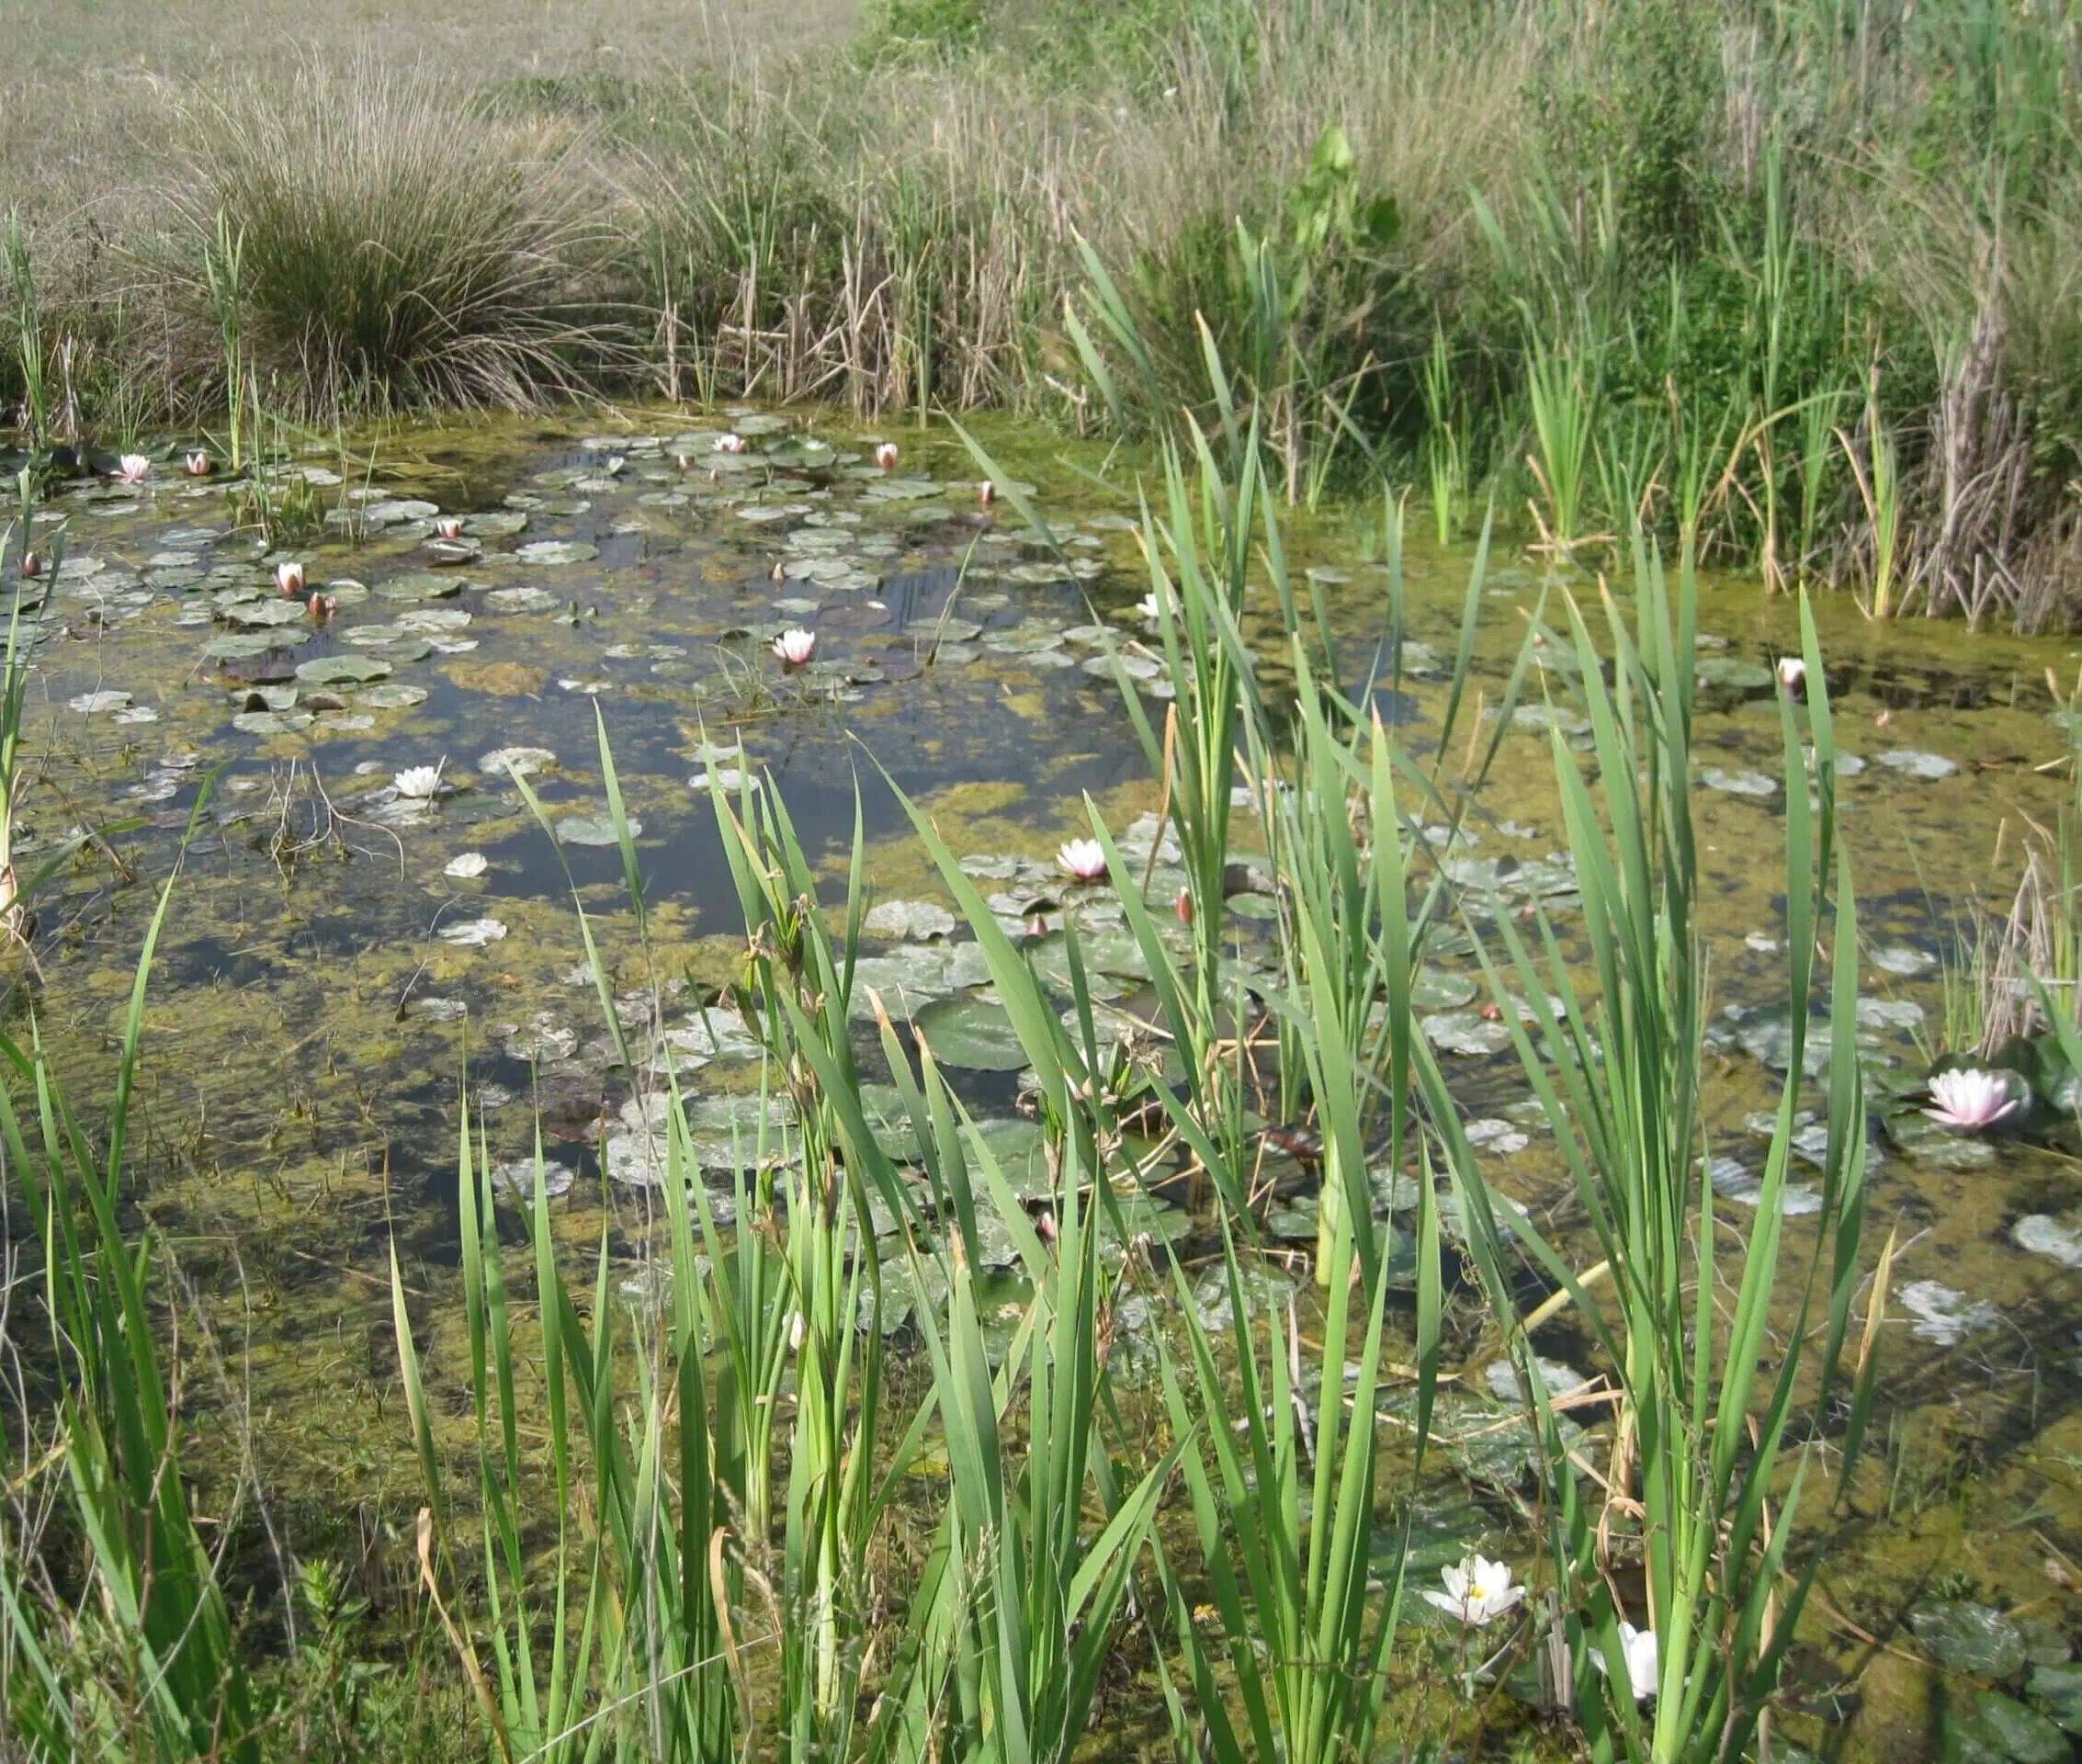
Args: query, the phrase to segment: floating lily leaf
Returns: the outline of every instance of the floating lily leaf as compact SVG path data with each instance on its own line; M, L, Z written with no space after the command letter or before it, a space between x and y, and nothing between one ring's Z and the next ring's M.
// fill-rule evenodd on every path
M1984 1605L1966 1601L1947 1601L1926 1606L1910 1613L1909 1623L1919 1643L1935 1660L1948 1668L1983 1678L2009 1679L2022 1670L2025 1661L2023 1638L2010 1617Z
M504 939L507 934L507 927L496 919L484 917L453 923L442 927L438 934L446 942L455 946L467 948L479 947Z
M385 681L355 692L353 702L357 706L374 709L398 709L410 707L424 702L428 695L425 688L413 684Z
M271 599L255 599L236 601L218 608L218 616L232 624L246 628L258 628L301 624L311 617L306 606L301 601L278 597Z
M954 915L943 906L932 902L894 899L878 903L865 915L864 929L870 935L904 939L929 939L949 935L956 926Z
M1701 685L1730 692L1754 692L1771 688L1775 683L1774 670L1761 663L1725 655L1711 655L1701 658L1695 664L1695 678Z
M232 718L232 727L243 733L267 736L299 732L311 726L314 720L313 713L301 709L245 712Z
M559 566L592 560L598 557L597 548L589 543L571 540L537 540L519 546L515 555L520 561L532 565Z
M277 636L266 631L247 631L219 636L209 640L203 648L202 654L206 660L225 661L256 657L288 648L296 639Z
M612 818L605 815L571 815L558 820L555 824L556 836L562 843L584 846L610 846L618 842L618 832ZM631 837L641 835L642 823L639 818L629 817L627 822Z
M1877 763L1905 776L1921 780L1933 780L1947 777L1958 770L1957 763L1941 755L1903 748L1876 755Z
M548 590L536 586L514 586L492 590L484 595L484 604L490 610L515 613L540 613L553 610L560 604L556 596Z
M392 673L392 663L382 659L358 654L336 654L313 658L297 665L296 673L298 678L311 685L362 684L384 679Z
M1024 1068L1028 1061L1006 1012L998 1003L973 998L942 1000L919 1012L914 1023L942 1064L971 1070L1014 1071Z
M505 779L511 772L524 777L532 776L545 771L557 769L559 763L553 752L545 748L524 746L507 746L492 750L479 757L479 770L491 777Z
M1727 770L1717 766L1708 766L1701 773L1701 780L1707 787L1726 793L1761 799L1776 796L1780 787L1777 780L1763 773L1750 769Z
M457 594L469 585L464 577L447 573L414 572L396 578L379 585L375 591L379 597L389 600L413 603L447 598Z

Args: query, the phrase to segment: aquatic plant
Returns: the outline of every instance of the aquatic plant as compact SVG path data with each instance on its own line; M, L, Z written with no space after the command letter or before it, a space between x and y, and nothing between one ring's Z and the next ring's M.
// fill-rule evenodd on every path
M1062 843L1057 854L1058 866L1072 880L1093 881L1107 875L1108 865L1105 851L1097 840L1076 838Z
M40 1758L103 1755L172 1760L261 1758L261 1713L218 1570L229 1517L219 1514L216 1547L206 1542L183 1471L183 1428L175 1383L154 1340L151 1250L126 1241L118 1219L130 1168L130 1137L147 983L175 884L171 877L159 893L130 988L102 1144L97 1148L65 1098L41 1039L0 1035L0 1138L44 1252L43 1311L51 1334L55 1433L0 1508L0 1685L10 1738ZM49 1475L62 1484L62 1505L92 1598L84 1607L66 1589L41 1522L25 1531L29 1484Z
M1483 964L1528 1078L1551 1118L1603 1260L1578 1272L1448 1151L1470 1251L1502 1329L1545 1457L1545 1527L1582 1724L1594 1757L1671 1763L1739 1753L1769 1705L1821 1555L1817 1538L1796 1571L1786 1561L1805 1485L1804 1463L1787 1486L1778 1473L1797 1390L1836 1391L1859 1285L1866 1133L1856 1044L1856 912L1846 865L1835 846L1833 722L1812 618L1803 606L1807 728L1780 698L1786 774L1786 941L1793 1046L1752 1224L1741 1242L1726 1319L1716 1315L1715 1218L1701 1155L1703 968L1695 924L1696 854L1690 817L1694 594L1689 557L1671 594L1656 555L1636 540L1634 631L1609 595L1604 608L1612 685L1580 609L1569 606L1569 625L1594 745L1597 796L1557 731L1550 734L1597 990L1594 1008L1543 922L1536 955L1508 919L1495 927L1526 1001L1526 1024L1488 954ZM1522 1254L1556 1287L1533 1317L1570 1305L1609 1357L1618 1397L1611 1464L1591 1492L1562 1439L1513 1285ZM1783 1213L1818 928L1834 910L1827 1139L1813 1249L1787 1253ZM1892 1245L1883 1250L1850 1384L1839 1487L1856 1460L1872 1395L1873 1347ZM1628 1612L1606 1571L1618 1533L1629 1535L1646 1570L1646 1609ZM1460 1136L1434 1062L1420 1049L1420 1075L1449 1149ZM1792 1307L1776 1371L1764 1380L1758 1355L1775 1298ZM1601 1698L1590 1659L1635 1696ZM1654 1714L1644 1722L1634 1704L1653 1691Z
M1421 1593L1425 1600L1470 1626L1482 1627L1519 1608L1526 1589L1514 1583L1509 1564L1502 1561L1492 1562L1477 1554L1442 1569L1443 1590L1427 1589Z
M789 628L775 638L771 645L772 652L791 670L807 664L814 655L817 640L814 632L800 628Z
M1935 1073L1929 1080L1931 1105L1923 1112L1941 1125L1962 1131L1979 1131L1997 1125L2019 1110L2019 1098L2011 1092L2009 1078L2000 1072L1962 1068Z

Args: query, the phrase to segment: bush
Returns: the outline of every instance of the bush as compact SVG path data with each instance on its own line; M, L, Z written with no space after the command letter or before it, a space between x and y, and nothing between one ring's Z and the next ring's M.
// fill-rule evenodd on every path
M243 245L240 290L245 335L263 376L275 372L316 413L422 401L464 406L525 404L575 386L580 358L610 340L587 316L586 295L605 239L575 170L571 136L465 118L465 98L444 82L356 62L337 73L309 66L283 88L251 87L198 113L193 173L175 199L196 250L215 235L220 213Z

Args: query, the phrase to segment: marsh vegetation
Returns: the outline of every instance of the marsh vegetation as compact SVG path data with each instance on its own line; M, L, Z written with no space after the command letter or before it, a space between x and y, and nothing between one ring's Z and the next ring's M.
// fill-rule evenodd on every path
M6 652L1 683L0 1757L1044 1759L1981 1758L2054 1764L2082 1723L2068 1602L2082 1585L2072 1159L2082 1149L2082 729L2062 644L2081 559L2069 308L2076 21L2061 8L1366 6L889 5L663 55L640 7L526 51L466 8L390 33L205 58L180 6L125 28L40 15L6 135ZM126 28L179 74L88 105L59 97L127 51Z

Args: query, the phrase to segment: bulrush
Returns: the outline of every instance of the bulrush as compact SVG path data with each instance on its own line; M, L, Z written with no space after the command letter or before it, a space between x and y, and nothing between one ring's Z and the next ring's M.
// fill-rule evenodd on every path
M875 463L885 471L894 470L899 461L899 447L892 442L882 442L875 448Z
M1801 658L1782 655L1776 663L1776 674L1781 690L1789 697L1796 701L1803 699L1805 695L1805 662Z
M458 515L445 515L437 518L435 524L435 532L439 538L453 541L460 538L463 534L463 519Z
M1107 864L1103 846L1094 839L1076 838L1067 842L1058 850L1058 863L1066 874L1079 881L1094 881L1107 875Z
M729 454L741 454L745 452L748 445L746 439L733 431L718 436L712 444L712 451Z
M1929 1118L1947 1127L1962 1131L1977 1131L1995 1125L2015 1113L2020 1100L2012 1094L2005 1073L1978 1069L1954 1069L1936 1075L1929 1082L1933 1106L1923 1111Z
M307 590L305 567L301 561L285 560L277 565L276 579L279 592L287 598L301 597Z
M186 470L190 477L206 477L214 470L214 461L210 454L205 449L190 449L186 456Z
M772 645L773 653L790 670L808 664L814 654L817 639L813 631L798 628L788 628L775 639Z
M986 508L992 506L996 499L996 489L992 481L986 480L980 481L978 487L978 494L979 506Z
M151 461L147 456L133 453L121 456L117 475L122 482L135 485L143 483L150 474Z

